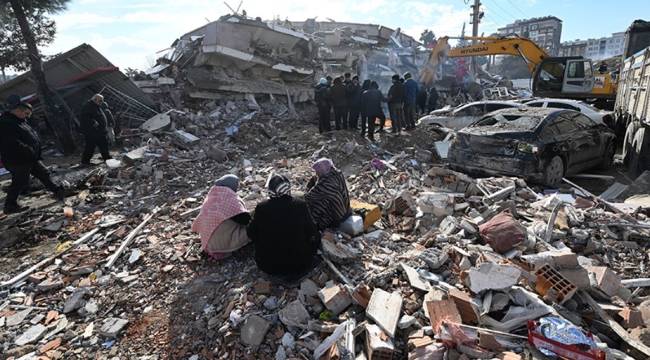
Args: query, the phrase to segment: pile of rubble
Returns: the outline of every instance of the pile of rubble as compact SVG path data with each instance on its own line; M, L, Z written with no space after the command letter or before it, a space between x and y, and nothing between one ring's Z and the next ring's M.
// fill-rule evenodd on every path
M303 109L274 99L249 96L239 101L202 100L197 107L161 113L125 135L119 158L90 170L57 168L57 175L80 190L62 204L47 200L43 191L35 191L29 199L32 212L0 218L0 348L7 359L117 358L140 359L365 359L530 359L554 352L568 358L601 359L607 357L644 359L650 357L650 308L647 273L649 220L643 208L610 203L569 184L559 192L532 187L517 178L475 179L437 165L433 135L423 130L399 136L381 134L378 142L372 143L349 131L318 135L313 109ZM250 245L221 262L210 261L200 251L199 236L190 231L191 223L214 179L228 172L241 177L240 194L250 210L265 197L264 182L272 171L286 172L300 191L312 176L311 161L328 156L346 174L355 212L363 222L363 229L334 229L323 233L322 262L305 278L294 284L273 284L256 268Z

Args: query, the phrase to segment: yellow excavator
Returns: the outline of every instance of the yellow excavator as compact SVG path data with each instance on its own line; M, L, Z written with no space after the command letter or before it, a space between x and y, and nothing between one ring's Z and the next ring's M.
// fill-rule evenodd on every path
M428 61L420 71L420 81L428 85L432 84L437 78L438 65L444 61L446 57L465 57L495 55L508 55L521 56L527 64L533 80L532 91L535 96L589 100L604 104L616 98L616 84L610 73L603 69L595 69L591 60L580 57L552 57L530 39L515 36L505 37L443 37L438 39L437 43L431 51ZM477 42L471 45L451 48L448 43L449 39L459 39Z

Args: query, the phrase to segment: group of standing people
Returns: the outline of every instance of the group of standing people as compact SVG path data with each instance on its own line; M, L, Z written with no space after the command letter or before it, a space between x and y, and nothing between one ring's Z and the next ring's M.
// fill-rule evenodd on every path
M331 115L334 115L335 130L358 130L359 120L360 124L361 136L366 136L366 131L369 139L374 142L375 122L379 118L379 132L384 132L386 117L382 106L384 102L388 104L389 113L392 125L392 132L399 135L402 130L410 130L415 129L418 110L422 114L435 108L437 100L437 92L434 88L428 91L414 80L408 71L402 78L398 74L392 75L392 85L385 97L381 91L377 82L372 80L365 80L361 85L358 76L351 77L351 73L345 73L343 77L333 78L329 76L321 78L315 89L315 100L318 108L319 118L319 132L331 132Z
M309 181L304 197L292 196L292 185L287 175L273 174L267 179L266 188L270 198L258 204L253 212L249 213L243 201L237 194L239 187L239 179L231 174L219 178L209 192L202 206L199 214L192 224L192 230L199 233L203 250L213 259L221 259L252 242L255 249L255 260L258 268L272 277L287 281L293 281L308 273L317 263L316 251L320 246L320 232L328 228L335 228L351 215L350 198L344 175L334 165L330 159L322 158L311 165L316 175Z
M10 214L24 211L28 208L20 205L17 200L20 194L28 191L30 186L30 176L35 177L60 200L65 199L65 189L53 181L47 168L42 161L41 139L37 131L28 122L32 114L32 106L27 102L22 101L19 95L10 95L6 101L5 110L0 116L0 157L4 166L12 175L12 181L7 191L4 207L4 214ZM102 95L96 94L82 106L80 121L80 130L85 139L85 145L81 159L81 166L88 166L96 148L99 148L103 160L111 159L109 152L109 144L117 124Z

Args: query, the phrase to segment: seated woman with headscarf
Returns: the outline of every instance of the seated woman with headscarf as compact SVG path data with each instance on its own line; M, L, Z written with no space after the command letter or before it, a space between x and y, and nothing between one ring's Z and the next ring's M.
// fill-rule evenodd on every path
M317 161L312 165L312 169L316 172L316 177L312 179L308 185L309 190L305 195L305 199L311 215L319 230L337 227L351 215L350 200L349 193L345 178L341 171L335 167L331 159L323 158Z
M309 272L314 266L316 262L315 256L318 248L320 239L316 227L311 219L305 201L291 196L291 185L287 177L280 175L272 175L267 182L270 199L262 202L257 205L248 228L248 234L255 247L255 260L259 269L268 274L282 277L288 280L297 279Z
M237 194L239 179L234 175L227 175L218 179L210 190L203 204L199 214L192 224L192 231L200 233L202 248L213 259L222 259L228 256L233 252L243 247L250 242L246 227L251 218L243 202Z

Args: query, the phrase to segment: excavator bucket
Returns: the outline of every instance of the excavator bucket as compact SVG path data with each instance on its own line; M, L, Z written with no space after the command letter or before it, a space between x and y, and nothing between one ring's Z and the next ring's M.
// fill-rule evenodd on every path
M448 43L448 37L440 37L435 46L431 50L428 61L423 66L420 71L419 78L420 82L425 84L428 88L434 81L438 80L437 75L438 65L443 62L446 57L450 47Z

